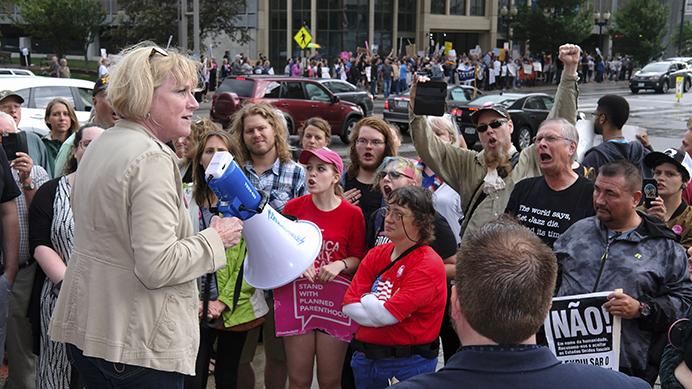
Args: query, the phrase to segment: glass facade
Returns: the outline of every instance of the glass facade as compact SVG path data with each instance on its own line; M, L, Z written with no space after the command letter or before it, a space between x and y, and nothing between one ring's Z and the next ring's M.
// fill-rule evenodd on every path
M291 14L293 31L290 32L291 38L301 27L305 26L311 32L311 0L288 0L292 2L292 16ZM301 56L301 49L296 42L292 38L291 42L292 46L292 56L295 57ZM314 43L317 37L313 37L313 41Z
M283 72L284 65L289 53L286 52L287 26L287 12L286 1L280 0L270 0L269 25L268 43L270 48L268 56L276 72L279 73Z
M466 0L450 0L450 14L453 15L465 15L466 13Z
M470 16L485 16L485 12L486 4L485 0L470 0Z
M373 46L377 48L377 53L381 55L388 55L392 49L392 30L393 0L374 0L375 4L374 28Z
M316 41L322 48L318 50L331 61L337 57L341 51L350 51L355 53L357 47L365 47L364 43L367 38L367 31L368 27L367 18L369 8L367 0L324 0L317 2L317 12L318 16L317 20Z
M445 14L445 0L431 0L431 8L430 12L433 14Z

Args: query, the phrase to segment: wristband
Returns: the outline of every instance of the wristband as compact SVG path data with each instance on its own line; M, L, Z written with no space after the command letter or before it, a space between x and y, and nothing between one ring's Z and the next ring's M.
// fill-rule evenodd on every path
M340 260L344 265L344 267L345 265L344 270L347 270L348 269L348 265L346 261L343 259L341 260Z

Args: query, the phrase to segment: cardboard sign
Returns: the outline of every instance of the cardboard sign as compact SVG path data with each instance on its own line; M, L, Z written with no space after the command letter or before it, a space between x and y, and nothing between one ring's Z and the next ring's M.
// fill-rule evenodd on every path
M544 323L545 332L550 350L556 355L557 359L565 363L578 363L598 366L618 371L619 365L621 322L621 318L611 315L602 306L607 300L607 296L612 292L598 292L586 294L553 298L552 306Z
M276 336L288 336L299 335L315 329L320 329L325 331L330 335L345 342L350 342L359 325L342 312L343 298L350 284L348 279L338 275L333 281L328 283L312 282L304 278L300 278L289 284L274 290L274 308L276 320Z

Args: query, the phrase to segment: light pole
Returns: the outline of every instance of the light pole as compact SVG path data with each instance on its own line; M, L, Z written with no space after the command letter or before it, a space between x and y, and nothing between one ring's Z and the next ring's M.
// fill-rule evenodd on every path
M513 5L508 9L507 5L503 5L500 10L501 20L505 24L506 28L505 32L505 36L508 42L509 50L511 50L511 23L514 17L517 15L518 11L517 7Z
M600 12L596 12L594 15L595 24L599 26L598 42L598 46L602 53L603 53L602 35L602 31L603 27L607 25L611 16L610 12L606 12L602 14Z

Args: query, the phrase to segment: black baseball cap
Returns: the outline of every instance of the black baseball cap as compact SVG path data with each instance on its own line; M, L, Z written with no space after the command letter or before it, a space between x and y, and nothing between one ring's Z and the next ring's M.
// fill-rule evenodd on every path
M680 173L682 175L683 181L690 181L690 173L686 167L682 163L685 156L685 152L674 148L670 148L662 152L655 151L648 154L644 159L645 165L652 170L663 163L668 163L673 164Z
M4 100L6 98L11 96L16 98L20 104L24 104L24 99L18 94L13 91L9 90L3 90L1 91L0 92L0 101Z
M482 112L492 111L503 117L503 118L510 119L510 116L507 110L504 106L490 103L487 103L480 108L471 115L471 119L474 125L477 125L478 119Z

